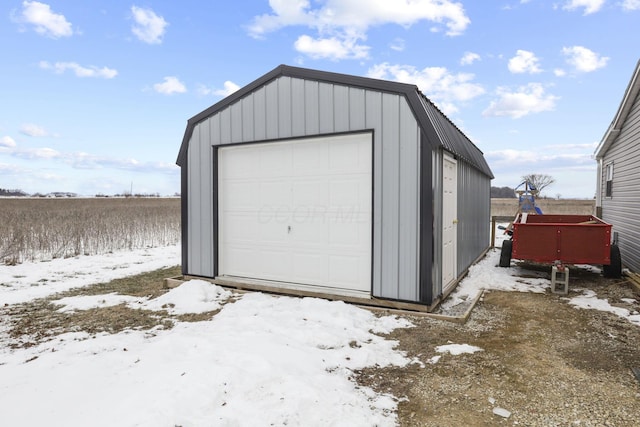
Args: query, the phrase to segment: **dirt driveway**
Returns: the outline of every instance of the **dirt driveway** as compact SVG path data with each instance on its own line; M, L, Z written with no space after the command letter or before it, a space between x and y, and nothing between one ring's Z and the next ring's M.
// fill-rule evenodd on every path
M640 385L631 368L640 366L640 327L611 313L577 308L568 304L566 297L550 293L540 294L492 291L486 294L474 309L468 322L462 325L424 318L412 318L415 328L397 330L388 338L399 339L399 348L421 361L424 366L414 364L404 368L370 369L360 372L359 381L379 391L386 391L406 399L399 404L399 419L402 426L483 426L506 425L543 426L640 426ZM585 270L574 270L569 297L580 294L579 288L591 289L614 305L637 311L639 299L632 286L623 280L604 279L598 274ZM437 363L428 363L436 354L435 347L449 343L468 344L479 347L483 351L458 355L444 354ZM510 412L509 418L494 414L494 408L503 408ZM636 303L620 299L635 298Z

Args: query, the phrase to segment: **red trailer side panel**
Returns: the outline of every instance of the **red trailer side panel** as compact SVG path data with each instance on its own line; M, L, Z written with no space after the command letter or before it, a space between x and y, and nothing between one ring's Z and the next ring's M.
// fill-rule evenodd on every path
M565 263L610 265L610 257L611 225L594 216L576 215L519 215L513 225L513 245L512 258L547 263L552 263L557 260Z

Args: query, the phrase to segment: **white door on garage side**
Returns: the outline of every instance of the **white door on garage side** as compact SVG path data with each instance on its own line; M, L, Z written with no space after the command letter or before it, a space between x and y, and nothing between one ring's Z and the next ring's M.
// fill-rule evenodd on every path
M455 159L445 155L443 161L443 232L442 277L443 292L447 292L455 283L457 276L457 208L457 164Z
M372 167L372 137L370 133L363 133L234 146L218 148L218 275L336 288L371 293Z

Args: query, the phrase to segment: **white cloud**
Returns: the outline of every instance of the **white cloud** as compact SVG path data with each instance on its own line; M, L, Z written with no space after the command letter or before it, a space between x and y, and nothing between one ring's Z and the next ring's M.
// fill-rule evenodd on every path
M64 15L53 12L48 4L35 1L23 1L22 6L22 13L18 20L20 22L24 22L33 25L37 33L43 35L56 39L62 37L70 37L73 33L72 25L66 19Z
M367 75L373 78L392 80L404 83L414 84L446 114L452 114L458 111L457 104L468 101L484 93L484 88L480 85L472 82L475 76L468 73L450 73L445 67L427 67L421 70L409 65L394 65L383 63L374 66L368 70Z
M570 47L563 47L562 52L567 58L566 61L575 68L576 71L581 72L591 72L601 68L605 67L609 59L608 57L603 57L587 48L580 46L574 46Z
M395 38L389 45L389 46L392 50L399 51L404 51L405 47L405 40L401 38Z
M554 75L558 77L564 77L566 75L566 71L563 69L554 69Z
M256 16L248 27L249 34L256 38L261 38L266 34L288 26L304 26L317 31L317 36L301 35L294 45L297 50L314 58L355 59L367 57L369 48L358 43L366 38L367 31L370 27L388 24L394 24L408 27L421 21L429 21L437 25L437 31L443 26L447 35L453 36L462 34L470 23L461 3L449 0L397 0L393 2L386 0L319 0L312 3L308 0L270 0L271 13Z
M118 74L117 70L106 67L101 68L94 66L87 66L89 67L82 66L74 62L57 62L53 64L46 61L40 61L39 66L43 69L52 70L59 74L63 73L67 70L73 71L77 77L93 77L109 79L114 78Z
M60 152L54 149L46 147L37 148L15 149L10 151L11 156L22 159L33 160L53 161L62 163L76 169L91 170L110 169L123 170L146 173L149 172L156 172L166 174L175 174L179 172L179 167L173 163L163 162L143 162L133 158L118 158L114 157L100 156L84 152Z
M10 175L23 176L27 172L32 172L29 170L24 168L17 165L13 164L0 163L0 175Z
M153 87L155 91L162 94L169 95L176 93L185 93L187 90L186 86L176 77L171 76L164 77L164 82L154 84Z
M550 169L558 168L567 169L584 169L585 166L591 169L595 169L595 163L591 157L594 144L577 144L569 145L557 144L538 147L536 150L526 150L510 149L496 150L485 153L485 155L492 165L502 168L522 170L523 165L533 166L542 165Z
M0 147L4 147L11 148L16 147L16 143L14 139L9 136L5 136L1 138L0 139Z
M28 123L27 124L23 124L20 129L20 132L25 135L33 137L41 137L48 136L48 132L43 128L40 126L34 124Z
M169 25L162 16L158 16L153 10L149 9L140 8L136 6L132 6L131 11L135 22L131 29L134 35L140 40L146 43L153 44L160 44L161 42L167 26Z
M471 65L472 63L481 59L480 55L476 53L472 52L465 52L463 56L460 61L461 66L462 65Z
M198 94L202 96L206 96L212 94L218 96L226 97L232 94L238 90L240 86L231 81L226 80L224 83L222 89L213 89L201 84L196 89Z
M517 50L515 56L509 60L508 64L508 68L510 72L515 73L526 73L533 74L542 72L538 64L539 60L534 53L524 50Z
M579 8L584 8L584 15L592 14L599 11L604 4L605 0L569 0L563 7L563 9L571 11L575 10Z
M322 0L313 3L321 5L317 8L312 10L309 0L271 0L270 4L273 13L256 16L249 28L249 33L254 36L259 36L286 26L303 25L319 29L338 28L351 28L363 31L372 26L390 23L405 26L410 26L422 20L426 20L446 25L448 35L460 35L466 28L470 22L461 3L448 0L400 0L392 2L385 0Z
M367 46L358 44L359 37L353 37L349 38L337 36L339 37L321 38L315 39L307 35L302 35L296 41L294 45L296 50L314 59L329 59L333 60L348 59L363 59L368 57L368 52L370 48Z
M559 97L545 93L544 87L538 83L529 83L527 86L521 87L516 91L512 92L505 88L497 88L498 99L491 102L488 108L483 112L483 116L488 116L520 118L530 114L546 111L551 111L555 108L555 104Z
M20 158L29 159L49 159L58 158L62 155L57 151L50 148L44 147L42 148L37 148L20 150L13 153L13 155Z
M237 91L241 87L231 81L225 81L224 84L224 89L217 89L212 92L216 95L225 97L230 95Z
M625 0L622 2L622 6L623 10L629 11L640 10L640 0Z

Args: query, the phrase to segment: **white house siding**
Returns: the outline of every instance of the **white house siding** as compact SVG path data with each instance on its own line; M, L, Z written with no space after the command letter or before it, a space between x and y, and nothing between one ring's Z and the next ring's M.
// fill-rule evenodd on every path
M419 149L420 133L418 125L404 96L367 89L284 76L280 76L195 125L188 147L187 157L188 171L188 237L186 245L189 256L188 274L212 277L215 271L213 245L214 240L213 181L213 146L237 143L259 142L289 138L346 132L373 131L374 159L373 170L374 206L373 229L373 296L419 302L419 272Z
M599 182L602 206L602 219L613 225L613 232L618 232L618 240L623 262L625 266L636 272L640 272L640 218L640 170L638 166L640 162L640 97L637 97L619 135L606 152L602 162L602 168ZM606 165L613 161L613 174L612 197L605 197L606 174Z

